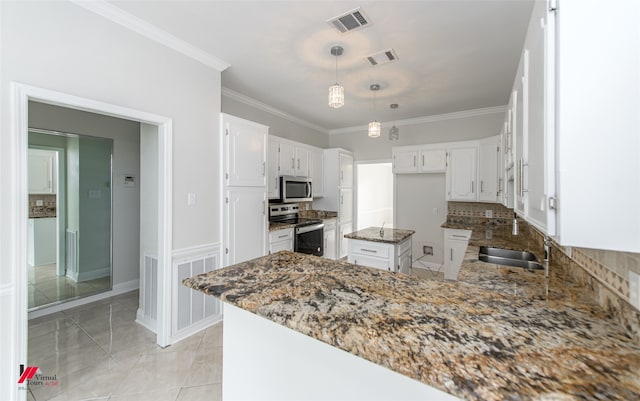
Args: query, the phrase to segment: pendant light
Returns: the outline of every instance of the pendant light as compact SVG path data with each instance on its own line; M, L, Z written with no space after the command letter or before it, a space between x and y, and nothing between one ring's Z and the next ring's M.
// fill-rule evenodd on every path
M393 111L393 115L394 117L393 122L393 126L390 128L389 133L389 140L390 140L394 141L399 139L399 128L395 126L395 111L398 107L398 104L393 103L395 104L390 104L390 107Z
M338 84L337 79L337 62L338 56L343 55L343 47L336 45L330 49L331 54L335 56L335 69L336 83L329 88L328 95L328 103L330 107L335 108L341 108L344 104L344 88Z
M368 124L368 136L372 138L378 138L381 133L381 123L374 119L375 120ZM373 112L375 116L375 103L376 93L380 88L380 84L370 84L370 89L373 93Z

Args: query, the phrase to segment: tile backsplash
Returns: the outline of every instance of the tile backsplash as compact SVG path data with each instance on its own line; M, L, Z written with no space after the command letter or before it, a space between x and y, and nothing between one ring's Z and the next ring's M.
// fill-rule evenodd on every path
M500 204L471 202L448 202L448 205L447 216L482 218L486 218L486 212L487 210L491 211L492 217L494 219L513 219L513 210L507 208Z
M56 195L30 194L29 197L29 218L35 218L56 217L57 213L56 206Z

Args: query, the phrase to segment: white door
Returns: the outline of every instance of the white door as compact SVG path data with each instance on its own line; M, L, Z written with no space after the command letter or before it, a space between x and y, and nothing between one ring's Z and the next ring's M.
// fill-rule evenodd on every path
M225 255L226 265L231 265L266 255L267 233L267 212L266 189L246 187L244 188L228 188L225 194L226 211L225 220L226 244Z
M268 195L269 199L274 199L279 198L279 193L280 189L279 184L279 173L278 169L279 157L279 142L271 137L269 138L268 155L268 162L267 181Z
M323 257L334 260L336 259L336 227L324 230L324 250Z
M222 122L226 144L225 148L227 152L225 177L227 186L266 186L266 164L268 127L249 121L228 115L222 114Z
M499 147L499 136L495 136L479 140L479 151L478 155L479 161L478 182L479 180L478 197L478 201L491 202L498 202L498 167L500 158Z
M525 216L525 206L526 184L527 177L526 170L526 132L527 126L526 122L527 116L527 109L524 94L526 83L524 75L515 81L517 81L516 89L514 93L514 118L513 125L514 129L515 159L515 167L514 184L515 188L514 201L514 210L522 216ZM528 55L525 59L525 65L528 58Z
M410 150L408 151L398 151L394 152L393 157L393 171L395 174L406 173L414 173L418 172L418 152L415 150Z
M338 243L339 247L338 252L338 259L345 257L348 253L348 239L344 238L344 235L348 234L353 232L353 225L351 221L347 222L339 225L338 238Z
M341 153L339 158L340 170L340 187L353 187L353 158L351 155L343 154Z
M341 222L350 221L353 219L353 188L343 188L339 190L340 194L340 200L338 217Z
M477 199L476 176L476 169L477 163L476 159L477 149L475 148L450 149L449 175L449 183L448 200L461 200L474 201Z
M309 151L305 148L296 147L295 151L296 159L295 171L295 175L301 177L309 177Z
M294 176L296 172L295 169L296 164L295 149L294 145L290 142L282 141L280 144L279 162L280 170L280 175L285 175Z

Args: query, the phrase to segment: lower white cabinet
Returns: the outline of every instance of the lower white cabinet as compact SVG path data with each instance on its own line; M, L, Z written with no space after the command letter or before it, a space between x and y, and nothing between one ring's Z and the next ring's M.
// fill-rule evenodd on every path
M343 236L349 234L353 231L353 221L348 221L346 222L341 222L339 225L337 242L338 248L338 253L337 260L347 256L348 252L349 240Z
M269 234L269 254L274 253L285 250L288 251L293 251L294 247L294 237L293 228L288 228L286 229L270 231Z
M32 266L38 266L56 263L57 220L54 216L53 218L30 218L28 221L28 264Z
M334 260L337 258L336 235L337 230L335 218L331 220L325 221L324 232L324 250L323 257Z
M389 271L411 274L412 237L410 237L397 244L377 242L354 239L349 239L349 245L348 262L354 264L376 268Z
M444 259L444 278L447 280L456 280L467 248L469 239L471 235L471 230L457 229L452 229L444 228L444 248L445 252Z
M266 255L267 211L267 193L265 187L228 187L225 193L225 220L224 229L226 245L224 259L227 266Z

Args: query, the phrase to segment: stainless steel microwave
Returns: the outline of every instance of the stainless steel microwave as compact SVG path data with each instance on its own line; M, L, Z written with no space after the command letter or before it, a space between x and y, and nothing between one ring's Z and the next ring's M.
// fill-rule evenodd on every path
M297 202L307 202L313 200L312 183L311 178L306 177L284 176L280 176L280 201L284 203Z

